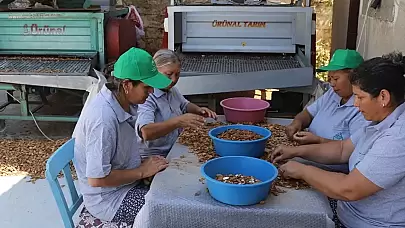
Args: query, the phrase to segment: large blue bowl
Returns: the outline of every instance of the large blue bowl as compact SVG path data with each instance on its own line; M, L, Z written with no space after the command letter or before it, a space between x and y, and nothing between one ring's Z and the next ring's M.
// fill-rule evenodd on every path
M242 125L231 125L221 126L214 128L209 131L209 135L213 142L214 148L216 152L219 156L240 156L261 157L264 153L265 148L267 140L271 137L272 134L270 130L262 127L251 125ZM249 130L263 136L263 138L257 140L247 141L238 141L226 140L218 138L216 136L224 132L229 129Z
M210 195L216 200L229 205L242 206L257 204L264 200L268 197L271 187L272 182L277 178L278 172L277 168L272 164L264 160L245 156L230 156L226 157L222 157L210 160L201 166L201 172L206 181ZM261 183L244 185L231 184L218 181L215 178L217 174L221 174L225 175L230 174L239 174L253 176L262 181Z

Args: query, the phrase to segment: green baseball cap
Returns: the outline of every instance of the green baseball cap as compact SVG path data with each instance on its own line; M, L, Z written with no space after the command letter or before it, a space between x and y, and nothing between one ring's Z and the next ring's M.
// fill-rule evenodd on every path
M333 55L328 65L321 67L317 70L318 72L333 71L347 69L354 69L358 67L364 60L362 56L357 51L348 49L337 49Z
M114 65L113 76L120 79L127 79L136 81L140 81L154 88L163 89L169 86L172 82L168 77L163 74L159 73L152 57L149 53L142 49L132 47L127 51L120 56Z

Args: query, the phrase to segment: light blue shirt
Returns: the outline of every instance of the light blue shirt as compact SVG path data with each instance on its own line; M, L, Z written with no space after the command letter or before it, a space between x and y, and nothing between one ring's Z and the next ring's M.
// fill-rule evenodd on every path
M154 93L150 94L145 103L138 106L138 117L136 125L138 130L148 124L162 122L186 113L189 102L179 91L176 87L172 87L168 93L158 89L154 89ZM140 146L141 156L144 158L153 155L158 155L167 156L170 150L175 143L182 130L183 129L176 129L165 136L154 140L144 142Z
M117 187L93 187L88 184L88 178L102 178L108 176L112 170L123 169L133 169L140 166L141 160L138 148L139 148L136 138L136 132L134 128L137 113L136 106L131 107L130 114L124 111L110 90L109 91L105 85L97 95L82 112L74 130L75 145L74 150L75 166L79 181L79 187L84 199L84 203L89 212L94 216L102 220L111 221L115 215L123 200L127 193L136 183Z
M343 140L348 138L362 127L368 124L364 117L354 105L354 96L351 97L345 104L341 105L341 97L330 88L326 93L317 99L314 103L307 107L308 112L310 113L313 119L309 127L310 132L316 135L327 139L336 140Z
M338 201L338 217L345 226L349 228L370 228L385 227L394 228L405 227L405 112L405 104L402 104L384 120L377 124L373 123L368 126L361 129L355 134L351 136L351 140L355 147L355 149L349 159L349 167L351 171L355 168L369 180L382 189L382 190L364 199L358 201L348 202Z

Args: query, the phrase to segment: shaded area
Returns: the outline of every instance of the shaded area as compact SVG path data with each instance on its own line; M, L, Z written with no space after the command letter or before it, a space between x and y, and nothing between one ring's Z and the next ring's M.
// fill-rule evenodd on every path
M59 139L54 141L50 141L45 139L0 139L0 176L30 176L33 181L45 178L46 160L68 139Z

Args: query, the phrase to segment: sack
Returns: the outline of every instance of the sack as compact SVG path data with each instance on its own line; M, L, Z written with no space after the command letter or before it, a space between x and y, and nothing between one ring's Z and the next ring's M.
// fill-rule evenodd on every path
M330 86L329 83L326 83L321 81L317 79L316 79L314 92L312 93L311 98L307 104L305 105L304 109L308 107L310 105L317 99L322 96L325 92L329 90Z
M131 5L127 7L129 8L129 10L128 14L125 17L125 19L129 19L134 21L135 22L137 42L138 43L145 34L144 29L144 25L142 19L135 6Z
M102 88L107 82L107 80L104 76L103 73L94 69L93 69L96 74L98 78L98 82L93 84L88 88L86 90L87 93L83 99L84 101L84 105L83 110L86 108L89 103L99 92Z

